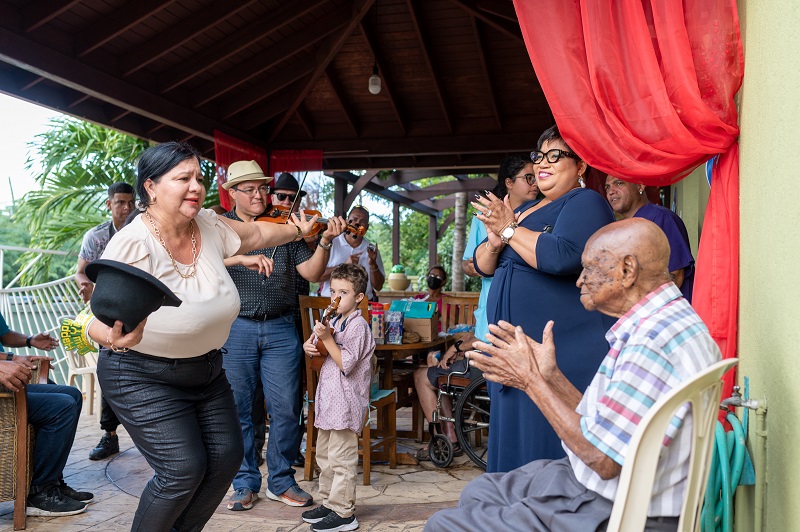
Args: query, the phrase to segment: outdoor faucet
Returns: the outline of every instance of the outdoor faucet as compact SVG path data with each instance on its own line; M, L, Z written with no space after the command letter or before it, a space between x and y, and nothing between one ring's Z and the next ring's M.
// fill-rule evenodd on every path
M744 407L753 410L757 410L759 406L758 400L749 399L744 401L740 391L740 386L733 386L732 396L722 401L720 408L730 410L730 406L737 407Z

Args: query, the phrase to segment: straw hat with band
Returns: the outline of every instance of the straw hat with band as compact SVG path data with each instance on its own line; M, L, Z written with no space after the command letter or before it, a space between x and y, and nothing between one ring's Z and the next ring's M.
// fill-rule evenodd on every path
M255 160L249 161L238 161L230 164L228 168L226 182L221 185L223 189L228 190L238 184L246 181L261 180L269 183L273 178L270 176L266 176L261 168Z

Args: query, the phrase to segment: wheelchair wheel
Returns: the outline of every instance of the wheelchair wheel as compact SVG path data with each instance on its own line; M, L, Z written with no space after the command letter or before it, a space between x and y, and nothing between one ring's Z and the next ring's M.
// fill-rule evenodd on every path
M447 436L440 434L436 434L432 438L429 444L429 455L432 463L436 466L442 468L448 467L452 463L454 452L453 445Z
M490 400L485 380L482 376L470 383L459 396L454 410L455 430L459 443L464 451L475 464L484 469L487 467L486 455L488 447L488 435L490 408Z

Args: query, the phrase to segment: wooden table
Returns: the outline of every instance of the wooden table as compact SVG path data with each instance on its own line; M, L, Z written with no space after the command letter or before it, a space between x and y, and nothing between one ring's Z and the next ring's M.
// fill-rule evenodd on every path
M426 356L430 350L445 350L451 338L439 336L430 342L421 342L406 344L376 344L375 353L378 359L378 363L382 365L384 372L383 382L381 384L381 389L391 389L395 388L393 376L395 360L402 360L408 357L418 355ZM413 419L413 426L411 431L397 431L397 437L419 439L420 435L417 429L418 403L415 403L416 393L414 389L413 373L409 382L400 383L397 392L397 408L411 405L414 412ZM413 392L407 392L409 387Z

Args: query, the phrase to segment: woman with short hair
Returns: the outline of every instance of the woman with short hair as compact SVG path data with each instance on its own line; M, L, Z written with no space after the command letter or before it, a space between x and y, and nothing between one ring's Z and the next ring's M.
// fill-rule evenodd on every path
M212 210L201 208L206 195L198 152L186 143L169 142L146 149L138 163L137 189L144 212L116 235L104 252L103 258L122 262L144 270L168 286L183 303L178 307L163 306L131 332L124 334L120 320L111 328L95 319L88 332L102 347L98 364L98 377L104 394L134 442L156 473L143 490L131 529L138 531L199 531L212 516L242 462L243 440L233 396L222 366L222 346L239 311L239 295L223 263L226 257L297 240L308 234L317 217L305 222L293 216L294 225L250 224L219 217Z
M475 269L483 276L493 276L487 303L488 324L502 320L522 326L526 334L539 341L545 325L550 319L555 321L554 335L562 371L578 389L586 388L607 351L605 333L615 320L584 310L576 283L581 270L581 255L587 240L595 231L614 220L613 212L599 194L584 187L588 166L565 142L555 125L543 133L531 155L536 182L543 198L526 202L515 209L492 194L477 197L473 204L478 212L477 218L486 224L488 236L476 249L474 256ZM491 408L487 472L506 472L536 459L565 457L559 437L544 416L523 391L489 382Z

